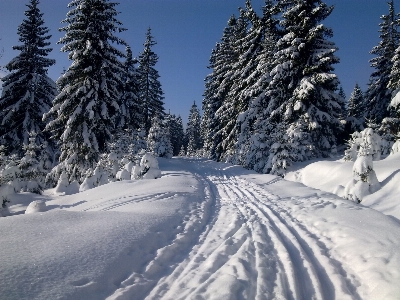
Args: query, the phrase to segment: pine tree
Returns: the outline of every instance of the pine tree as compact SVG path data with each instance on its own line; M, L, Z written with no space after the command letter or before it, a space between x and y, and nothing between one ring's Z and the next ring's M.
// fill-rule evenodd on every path
M364 113L365 112L364 107L364 95L359 85L357 84L356 84L350 97L348 101L348 117L353 117L362 121L363 121Z
M165 121L169 130L170 134L171 142L173 149L173 155L175 156L179 155L180 150L184 142L185 136L183 126L182 119L180 116L176 117L175 115L168 114Z
M144 110L144 121L146 132L148 132L151 126L151 120L152 116L157 115L162 119L164 116L164 110L163 93L160 81L159 80L159 74L155 67L155 66L158 61L158 56L152 49L156 44L149 28L146 34L146 39L143 52L139 56L139 65L138 69L139 77L139 99Z
M380 43L372 49L371 53L377 56L370 60L371 65L375 70L371 75L371 82L366 93L366 117L369 119L374 119L379 124L384 118L389 116L389 112L388 108L393 90L393 84L389 84L393 64L392 60L394 52L399 45L399 34L397 30L399 19L395 14L393 0L388 2L389 8L389 14L381 16L380 31Z
M186 137L188 141L187 150L187 155L191 156L195 156L197 151L201 149L203 144L203 143L200 132L201 122L201 118L199 110L196 105L195 100L189 112L188 122L186 130Z
M346 103L346 99L347 99L346 95L342 86L340 86L338 93L341 99L342 100L340 104L341 104L341 111L340 118L343 119L348 115L347 107Z
M249 28L245 30L234 43L234 47L236 50L238 57L236 62L233 62L230 77L231 85L220 109L218 110L217 115L222 125L220 130L222 138L221 145L219 146L222 150L222 160L236 163L235 146L240 130L240 125L237 121L240 114L244 113L248 108L250 100L254 95L252 89L247 88L254 83L257 79L255 72L257 73L257 56L261 53L263 36L264 31L262 22L253 9L249 0L246 0L246 8L241 10L241 16L245 24L249 24Z
M128 46L126 49L126 59L124 65L124 71L122 74L123 85L122 90L123 90L120 110L119 121L119 127L125 129L135 130L139 129L143 122L143 108L140 102L138 95L138 86L139 74L137 69L135 65L137 64L137 60L133 58L131 48Z
M250 169L254 169L260 172L264 169L269 145L271 144L269 137L270 133L268 122L268 115L264 116L264 112L269 102L269 98L265 93L271 80L270 73L273 67L273 57L276 51L276 44L281 35L278 25L277 15L280 11L279 7L271 0L266 0L263 9L263 15L258 24L261 28L262 33L261 48L255 59L256 68L245 81L249 84L242 92L243 97L250 97L248 110L243 112L237 120L237 126L240 126L240 133L237 140L236 151L237 153L236 162Z
M117 58L126 56L121 51L111 45L111 43L126 45L124 41L114 35L114 33L123 31L122 24L116 18L118 13L115 8L117 4L106 0L74 0L68 5L71 9L63 23L68 24L59 30L66 33L59 43L64 45L61 50L69 53L69 58L73 62L64 75L59 78L57 83L61 91L53 102L53 106L46 117L54 119L47 125L46 130L52 132L54 139L59 140L61 147L61 154L60 159L71 180L76 179L81 183L87 169L94 168L99 160L100 153L106 150L107 143L111 141L116 124L115 120L120 111L119 107L121 95L119 90L123 83L121 76L124 72L124 66Z
M155 116L152 120L152 125L149 132L147 140L147 145L148 151L152 153L156 156L159 157L171 158L173 154L173 149L171 143L170 135L168 129L159 116Z
M272 78L267 91L267 95L270 99L265 115L269 115L272 123L286 123L288 127L293 126L292 130L303 128L309 133L307 144L313 156L329 156L331 148L337 143L337 138L342 129L339 119L341 112L340 97L336 92L339 82L332 66L340 61L334 54L337 50L336 46L327 39L333 36L332 30L320 23L331 14L333 7L329 7L320 0L281 0L280 4L284 10L280 24L284 31L283 37L279 39L275 56L274 67L271 73Z
M228 26L224 30L221 40L212 52L208 69L212 69L212 73L207 76L205 80L205 88L203 103L203 120L201 128L205 150L208 156L213 159L219 160L223 152L222 148L223 134L222 129L225 121L221 119L225 116L221 108L229 92L232 85L231 77L233 64L238 61L239 53L235 47L236 41L244 37L247 29L247 24L243 14L238 18L231 16L228 22Z
M55 60L47 58L52 49L48 48L51 35L48 35L49 29L44 26L43 15L38 8L39 0L30 0L25 13L26 17L18 28L19 40L22 44L12 48L21 52L5 66L10 73L3 78L3 92L0 101L0 135L2 144L7 144L9 152L22 156L24 152L21 146L29 144L29 132L33 131L37 133L37 144L42 143L48 139L48 135L42 132L45 128L45 124L42 120L43 114L49 110L53 99L56 93L55 83L47 76L47 69L55 63Z

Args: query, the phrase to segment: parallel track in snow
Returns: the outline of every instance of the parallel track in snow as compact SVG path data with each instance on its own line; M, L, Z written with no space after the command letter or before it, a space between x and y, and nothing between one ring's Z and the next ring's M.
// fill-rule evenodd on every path
M145 299L314 299L361 299L348 275L339 261L335 260L324 242L307 229L304 225L293 217L283 204L286 200L268 191L268 186L278 182L281 178L275 178L266 184L260 185L255 183L219 170L203 169L199 166L190 170L202 185L208 199L203 206L193 210L194 215L186 228L171 244L160 251L158 255L142 275L146 286ZM134 285L125 287L125 292L112 295L109 299L129 299L135 289ZM317 197L308 200L317 204L324 200ZM174 253L183 259L174 258ZM153 270L156 263L157 269Z

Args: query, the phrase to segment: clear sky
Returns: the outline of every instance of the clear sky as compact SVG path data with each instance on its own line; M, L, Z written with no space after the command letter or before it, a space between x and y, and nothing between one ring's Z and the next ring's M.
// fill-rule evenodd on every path
M121 0L117 10L121 12L118 18L128 30L118 36L125 39L132 48L135 56L142 50L146 30L150 25L157 44L153 49L159 56L159 62L156 67L160 73L162 86L165 93L165 108L175 114L180 114L186 120L190 107L195 100L200 108L204 89L204 78L209 72L207 66L211 51L221 36L230 15L238 15L238 7L244 6L245 0ZM336 72L348 97L357 82L365 89L372 71L368 62L373 56L368 53L379 41L379 31L380 16L388 13L387 0L326 0L326 4L335 6L333 14L323 22L334 30L333 40L339 48L337 54L342 61L336 67ZM11 47L18 44L17 26L23 21L27 0L0 0L0 48L4 48L4 54L0 61L0 65L4 65L18 54ZM49 70L49 75L56 80L63 70L72 63L67 59L67 54L59 52L61 45L55 44L64 34L57 31L61 26L60 21L64 19L68 10L69 0L40 0L40 8L44 15L45 25L51 29L53 51L49 56L57 60L57 64ZM252 0L253 6L259 11L265 0ZM396 13L400 11L400 0L395 0Z

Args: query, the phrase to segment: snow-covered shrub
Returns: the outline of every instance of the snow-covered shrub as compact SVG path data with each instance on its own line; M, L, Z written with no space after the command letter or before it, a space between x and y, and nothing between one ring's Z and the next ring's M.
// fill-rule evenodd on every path
M355 161L357 158L358 151L362 140L362 136L361 133L356 131L357 132L352 133L347 143L348 147L349 148L345 150L344 160L347 161Z
M345 186L345 198L360 203L364 197L379 190L380 185L375 172L373 169L373 165L374 155L376 158L380 157L380 141L379 136L375 134L373 128L366 128L362 133L362 139L356 160L353 166L353 179Z
M76 180L70 183L69 184L68 176L66 172L63 172L60 177L58 181L57 185L54 192L58 194L71 195L79 192L79 184Z
M398 153L400 152L400 133L394 138L396 139L393 145L392 144L391 152L389 153L393 154Z
M101 165L98 165L95 169L94 171L88 169L86 177L83 182L80 186L79 188L79 192L85 191L94 188L108 183L108 175Z
M47 173L51 166L51 163L48 158L47 151L47 144L43 145L36 145L36 139L37 135L34 131L29 134L29 144L22 147L25 151L25 155L21 159L18 166L21 172L20 179L23 185L23 191L41 194L45 186L45 181Z
M186 156L186 153L184 145L182 145L180 150L179 155L179 156L183 157L181 156Z
M132 172L132 179L156 179L161 177L161 172L158 165L158 162L155 156L150 153L145 153L142 158L140 162L140 165L136 164L133 169Z
M170 135L168 130L159 118L158 116L153 118L152 123L147 139L147 143L148 151L154 154L155 156L160 157L171 158L173 153L172 145L170 139Z
M40 200L36 200L32 202L28 205L28 206L25 212L25 214L35 213L40 212L45 212L47 209L45 201Z

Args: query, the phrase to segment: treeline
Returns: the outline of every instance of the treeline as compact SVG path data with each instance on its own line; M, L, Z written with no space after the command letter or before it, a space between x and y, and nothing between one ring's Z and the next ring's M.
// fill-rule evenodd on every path
M5 66L9 74L2 78L3 89L0 101L0 180L3 187L27 191L40 192L45 186L54 187L60 179L81 183L101 167L108 175L109 180L114 180L118 170L127 160L134 161L142 150L150 151L159 156L170 157L186 151L191 135L185 135L181 117L165 113L163 92L156 66L159 58L152 48L157 44L148 28L143 50L135 59L129 45L116 35L126 29L117 18L117 4L108 0L74 0L68 5L69 11L59 30L66 34L58 43L62 45L61 51L67 54L72 63L55 83L47 74L48 68L56 63L48 57L51 51L49 30L45 25L39 6L39 0L29 0L22 24L18 27L19 45L12 47L20 53Z
M383 122L390 123L390 131L395 135L398 131L395 119L386 118L398 116L399 108L398 101L390 102L399 86L399 63L400 53L398 32L399 16L394 14L393 1L389 1L390 13L382 17L381 30L381 43L370 52L377 55L371 62L376 71L372 75L368 90L362 104L355 103L356 92L347 102L333 67L340 61L335 54L337 47L330 39L333 35L332 30L323 25L323 21L330 15L333 9L320 0L266 0L260 15L256 13L249 0L239 14L230 18L221 38L212 52L209 67L213 71L205 78L206 86L203 103L202 135L204 139L204 149L207 155L215 160L231 162L259 172L283 175L290 164L295 161L301 161L317 157L327 157L337 152L337 147L343 145L351 133L366 126L366 118L377 127Z

